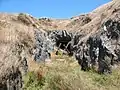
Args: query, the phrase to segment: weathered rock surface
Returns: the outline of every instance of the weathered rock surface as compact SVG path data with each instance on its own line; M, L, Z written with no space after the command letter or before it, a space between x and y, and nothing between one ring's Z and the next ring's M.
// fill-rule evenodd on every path
M35 37L36 41L35 45L34 49L35 47L34 51L35 49L34 56L34 60L38 62L43 61L45 62L46 59L50 59L51 55L50 57L50 53L54 50L54 42L51 41L48 37L47 33L45 32L41 32L40 30L36 30L38 31L35 31Z

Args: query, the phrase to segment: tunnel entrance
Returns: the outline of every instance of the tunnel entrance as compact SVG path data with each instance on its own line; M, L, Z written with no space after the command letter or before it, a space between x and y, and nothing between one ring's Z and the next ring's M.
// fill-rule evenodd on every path
M70 49L71 49L70 45L67 44L72 40L72 36L68 34L64 35L64 33L62 36L58 37L57 36L56 45L58 48L58 50L61 49L65 51L66 53L67 51L67 54L71 56L71 52Z
M70 46L66 47L69 42L70 41L58 41L55 43L57 44L55 45L61 49L65 50L66 48L69 49L70 49Z
M55 41L55 46L59 49L57 51L61 49L62 49L64 53L64 51L67 52L67 54L70 54L71 46L70 48L71 44L70 46L69 43L72 39L72 33L68 32L65 30L54 30L56 31L51 31L49 34L49 36L54 43Z
M56 45L58 48L57 53L56 51L56 55L59 55L57 54L59 49L61 49L65 51L65 53L66 51L69 56L70 56L74 55L72 54L70 49L71 49L70 45L67 44L71 41L58 41L57 40Z

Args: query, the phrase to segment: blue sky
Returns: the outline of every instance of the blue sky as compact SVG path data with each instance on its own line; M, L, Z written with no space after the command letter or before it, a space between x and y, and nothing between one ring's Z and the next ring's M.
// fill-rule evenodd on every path
M82 13L86 13L91 11L101 5L110 1L112 0L0 0L1 1L0 4L0 12L2 12L17 13L22 12L31 14L36 17L44 17L61 18L70 18L70 17L78 15Z

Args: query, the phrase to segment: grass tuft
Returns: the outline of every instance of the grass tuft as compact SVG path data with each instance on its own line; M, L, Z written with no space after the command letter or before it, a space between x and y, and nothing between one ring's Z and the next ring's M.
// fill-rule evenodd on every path
M92 71L86 72L80 70L80 67L77 62L73 57L64 56L59 55L54 58L50 64L48 64L41 66L43 71L44 71L44 74L41 74L41 70L40 68L39 74L34 72L29 72L26 76L24 80L25 81L24 86L25 90L120 90L120 69L113 70L113 73L109 75L100 75Z

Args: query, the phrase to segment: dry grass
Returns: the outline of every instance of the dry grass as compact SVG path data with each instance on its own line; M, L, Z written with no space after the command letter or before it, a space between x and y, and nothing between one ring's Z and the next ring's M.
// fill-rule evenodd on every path
M24 82L25 80L24 88L25 86L25 90L119 90L120 86L120 72L119 68L115 70L112 71L114 72L110 75L100 75L96 73L91 71L87 72L84 72L80 70L80 66L77 63L72 57L64 56L58 55L60 56L55 57L53 61L49 64L43 65L40 64L41 67L39 68L37 72L29 72L26 76ZM34 78L32 81L29 77Z

